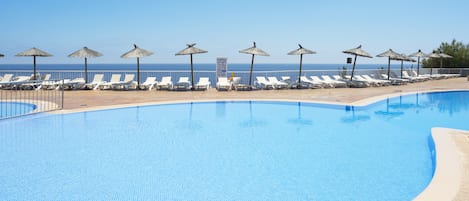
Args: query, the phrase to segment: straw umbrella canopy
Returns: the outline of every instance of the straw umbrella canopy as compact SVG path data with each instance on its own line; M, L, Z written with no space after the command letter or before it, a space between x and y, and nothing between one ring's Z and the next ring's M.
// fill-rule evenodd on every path
M191 90L194 90L194 78L193 61L193 54L200 54L209 52L205 50L204 50L194 47L196 44L197 43L194 43L190 44L186 44L187 46L188 47L175 54L176 56L181 55L190 55L191 69L191 81L192 85Z
M149 51L140 48L135 44L134 43L134 48L120 56L122 57L120 58L137 58L137 89L139 89L140 85L140 66L139 61L141 57L144 57L152 55L153 53Z
M441 52L441 49L439 54L440 56L440 68L442 68L443 64L443 59L448 58L454 58L451 56Z
M390 60L396 60L400 58L401 56L400 54L395 52L391 49L390 49L376 56L379 57L388 57L388 72L387 70L388 81L390 78Z
M403 62L406 61L411 62L415 62L415 60L409 57L405 54L400 54L400 56L396 58L390 58L392 59L401 61L401 67L400 76L402 80L403 74Z
M46 52L41 50L34 47L33 48L26 50L15 55L16 56L31 56L33 57L34 65L33 75L33 79L36 80L36 57L45 57L54 56Z
M85 62L85 81L87 84L88 80L87 65L87 58L93 58L102 56L102 54L94 50L92 50L86 47L83 47L83 48L74 52L69 55L68 56L68 57L75 58L84 58Z
M343 51L343 53L350 54L355 56L353 66L350 80L352 80L356 63L357 57L358 56L370 58L372 58L372 56L368 53L362 49L361 50L362 46L360 45L356 48L355 48L348 50Z
M418 58L417 61L418 62L417 67L417 77L419 74L419 68L420 62L420 58L422 58L426 57L426 54L424 53L419 49L418 52L416 52L412 54L409 55L409 57L416 57Z
M298 83L297 88L300 88L301 86L301 78L302 64L302 60L303 54L316 54L316 52L302 47L301 44L298 44L299 48L288 53L288 55L300 55L300 63L299 70Z
M269 54L259 48L256 47L256 42L253 42L253 46L249 48L242 50L239 51L239 53L250 54L252 55L252 57L250 71L249 86L251 86L252 80L252 75L254 60L255 55L266 56L270 56Z
M441 58L441 55L437 53L435 52L437 51L433 51L433 52L427 55L427 57L432 58ZM432 75L433 67L433 62L431 62L430 69L431 69L430 71L430 75Z

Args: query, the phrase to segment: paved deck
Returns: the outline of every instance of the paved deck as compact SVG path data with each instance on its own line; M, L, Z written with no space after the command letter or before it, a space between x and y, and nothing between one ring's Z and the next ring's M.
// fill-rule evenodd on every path
M236 91L217 91L213 88L206 91L166 91L162 90L154 91L102 91L98 90L94 91L90 90L65 91L65 101L64 110L75 109L92 109L93 107L108 106L127 104L140 104L158 102L176 101L225 100L243 100L250 99L273 100L292 100L322 102L349 104L373 97L380 97L388 95L426 91L461 89L469 89L469 83L466 78L454 78L456 79L436 80L399 86L376 87L364 88L344 88L322 89L279 90Z

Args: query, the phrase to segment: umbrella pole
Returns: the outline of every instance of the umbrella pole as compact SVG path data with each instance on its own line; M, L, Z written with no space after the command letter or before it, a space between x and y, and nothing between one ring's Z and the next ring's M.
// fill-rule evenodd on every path
M418 63L417 72L417 76L419 76L419 67L420 61L420 57L418 57Z
M87 66L87 59L85 56L85 83L88 83L88 79Z
M403 68L403 59L401 62L401 75L400 76L402 80L403 74L402 75Z
M191 84L192 82L191 90L194 90L194 79L193 64L193 57L192 55L194 54L190 54L191 69Z
M357 56L356 54L355 56L353 66L351 76L350 81L352 81L355 67Z
M36 80L36 56L33 56L33 80Z
M253 68L254 58L254 54L252 54L252 58L250 72L249 87L253 87L251 86L252 80L252 74Z
M139 57L137 57L137 89L141 88L140 87L140 74L139 61Z
M297 88L300 89L301 87L301 79L302 65L302 58L303 54L300 54L300 66L298 79L298 83Z
M432 77L433 65L434 62L432 57L431 62L430 73L430 77L431 75Z
M391 60L389 56L388 59L388 70L387 74L388 76L388 80L390 80L390 60Z

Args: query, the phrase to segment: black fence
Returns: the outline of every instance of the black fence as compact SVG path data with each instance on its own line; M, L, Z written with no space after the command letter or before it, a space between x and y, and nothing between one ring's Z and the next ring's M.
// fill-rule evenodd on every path
M41 85L47 85L63 82L60 80L50 80L46 81L22 81L0 82L0 120L15 117L32 114L57 110L63 109L64 93L63 89L51 90L41 90Z

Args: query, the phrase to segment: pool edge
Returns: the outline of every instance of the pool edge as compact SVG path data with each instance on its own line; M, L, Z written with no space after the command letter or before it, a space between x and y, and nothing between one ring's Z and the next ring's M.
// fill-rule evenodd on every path
M467 153L469 142L469 131L459 130L448 128L435 127L431 129L432 134L431 134L435 144L436 156L436 164L434 176L429 184L413 201L442 200L463 200L469 197L469 192L461 187L465 186L469 186L469 176L466 172L469 168L467 165L469 162L469 155Z

